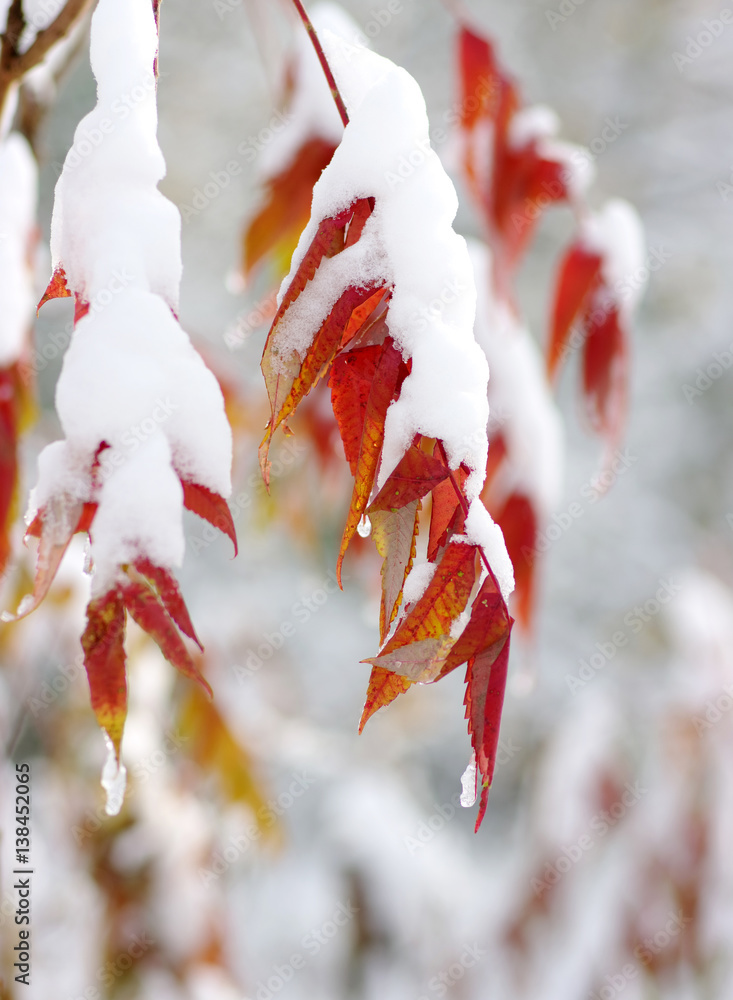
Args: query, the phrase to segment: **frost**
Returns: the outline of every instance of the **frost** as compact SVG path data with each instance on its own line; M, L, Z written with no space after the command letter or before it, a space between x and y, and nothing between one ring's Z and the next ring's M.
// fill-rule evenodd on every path
M477 764L476 755L474 751L461 778L462 792L461 791L460 802L462 807L469 808L475 804L477 796Z
M102 772L101 783L107 795L105 811L108 816L115 816L119 814L123 803L126 788L127 774L125 766L118 760L114 745L105 730L104 733L107 750L107 757Z

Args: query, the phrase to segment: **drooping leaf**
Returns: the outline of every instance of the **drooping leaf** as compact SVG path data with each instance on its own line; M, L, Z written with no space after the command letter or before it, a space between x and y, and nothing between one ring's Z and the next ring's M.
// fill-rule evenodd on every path
M510 495L497 512L491 514L501 529L504 536L508 554L514 568L515 586L514 597L517 617L522 627L528 631L531 625L534 600L534 578L536 543L538 531L538 520L533 503L527 496L515 492Z
M184 507L201 517L231 539L236 557L238 550L236 531L229 506L221 496L201 485L185 479L181 479Z
M337 578L341 583L341 568L346 550L366 509L373 486L381 454L387 410L395 397L399 386L406 375L406 368L400 354L390 337L383 344L365 407L363 428L351 502L337 563Z
M372 286L357 288L351 286L342 293L317 332L310 348L302 360L297 350L288 350L284 359L278 346L267 338L270 349L266 346L262 364L269 395L272 415L260 448L260 463L265 481L269 482L269 448L272 434L295 409L300 401L307 395L333 360L340 348L342 338L354 310L371 297L376 289ZM276 316L273 331L278 321Z
M575 244L567 252L561 263L557 282L547 360L548 372L551 378L555 376L566 346L568 336L573 325L584 313L594 289L598 284L600 278L602 259L598 254L588 252L581 244Z
M337 421L346 457L350 467L352 476L355 476L363 432L366 408L378 364L382 354L382 345L370 345L344 352L336 357L331 368L329 383L333 411Z
M421 499L450 476L450 471L441 459L430 456L419 447L412 445L395 468L370 506L369 511L388 510L394 511L416 499Z
M435 561L439 550L446 542L449 528L460 506L460 501L453 482L450 477L446 477L435 485L432 491L432 503L427 556L429 561ZM465 469L461 467L453 475L461 490L463 490L468 475ZM439 456L439 447L436 442L434 457Z
M370 664L374 667L384 669L408 678L412 682L426 683L435 680L442 671L455 641L448 633L440 636L416 640L393 651L362 661Z
M268 254L272 254L278 262L289 262L297 244L299 238L309 219L313 189L321 174L332 158L335 148L332 142L316 136L306 140L284 169L267 181L265 191L265 203L248 225L243 240L243 268L246 278L250 275L257 264Z
M493 645L509 632L511 621L505 603L492 578L488 576L484 581L472 604L469 621L454 644L439 675L438 680L458 667L474 658Z
M487 648L468 664L466 676L466 692L465 701L469 732L476 759L481 791L479 809L475 829L479 828L486 812L489 791L493 778L499 739L499 731L506 684L510 643L508 631L506 636Z
M185 646L175 625L153 591L149 587L134 581L124 584L122 593L125 607L137 624L157 643L166 659L184 675L199 682L211 696L212 692L210 686L198 669Z
M404 582L412 567L416 553L416 544L419 527L420 500L415 500L395 511L376 511L371 514L372 535L378 552L383 560L381 572L382 592L380 607L380 642L384 642L387 632L401 605Z
M106 732L113 744L119 761L120 746L127 712L126 658L124 648L125 624L125 611L120 587L115 587L102 596L92 599L87 606L87 624L81 639L84 655L84 663L88 678L92 707L99 725Z
M389 704L410 687L412 682L405 677L380 667L373 667L368 687L365 704L359 726L359 732L362 732L366 723L377 710Z
M620 322L617 308L612 307L606 310L599 310L603 317L596 321L596 310L592 312L583 352L583 384L587 413L593 429L607 437L611 451L618 438L625 419L627 394L628 366L626 342Z
M203 647L195 632L190 616L178 584L171 574L163 568L156 566L147 558L140 558L135 563L135 569L146 577L155 587L159 598L168 613L180 630L197 644L203 652Z
M475 581L478 546L450 541L425 591L406 616L398 625L394 634L379 655L386 655L408 644L427 638L436 638L449 634L454 621L460 616L466 607Z

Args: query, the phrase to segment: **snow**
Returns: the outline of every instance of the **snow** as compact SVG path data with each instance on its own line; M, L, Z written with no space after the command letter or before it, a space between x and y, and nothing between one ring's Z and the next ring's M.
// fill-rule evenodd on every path
M305 352L320 321L357 272L360 282L389 283L394 289L389 315L390 333L405 357L412 357L412 371L387 415L384 446L377 487L381 487L417 433L443 439L452 469L464 462L471 471L466 490L470 501L478 495L485 475L488 371L485 358L473 337L475 294L466 242L451 229L457 206L456 192L429 143L427 114L420 89L407 72L364 48L347 44L326 30L321 39L351 117L342 142L314 190L311 221L302 236L281 291L281 298L313 237L319 220L341 211L359 197L374 196L377 204L358 243L332 260L323 262L308 292L294 306L280 336L281 347Z
M493 427L501 434L507 447L508 461L503 465L497 486L504 499L516 491L531 499L541 516L548 519L557 508L562 497L564 465L564 440L561 417L550 390L541 353L536 343L510 306L498 299L492 284L491 253L486 245L471 239L469 246L478 293L477 315L475 329L477 340L485 352L490 366L489 398Z
M603 258L602 269L604 281L615 304L619 307L622 318L628 323L643 294L648 280L649 270L645 267L646 251L643 225L636 209L628 202L622 199L613 199L608 201L600 211L585 218L581 225L581 240L588 249L600 254Z
M36 234L36 219L38 174L36 163L28 143L20 134L12 133L0 143L0 299L3 305L3 317L0 332L0 367L6 367L18 359L31 327L35 303L35 292L33 280L32 255Z
M225 497L229 495L232 443L221 391L175 317L181 272L180 217L176 208L156 188L166 169L157 140L156 80L153 73L157 36L150 0L133 0L122 13L115 0L101 0L92 20L91 63L97 82L97 105L79 124L55 192L51 240L54 267L63 266L71 291L90 304L89 313L77 323L56 390L57 411L67 441L50 445L41 456L32 506L45 506L62 496L98 501L91 554L95 570L93 592L98 595L113 585L121 565L144 553L165 569L181 565L184 552L181 475ZM103 442L97 486L90 482L91 465Z
M596 176L592 158L587 150L578 145L555 139L560 127L560 122L555 110L546 105L534 105L522 108L516 112L509 123L508 134L509 145L518 151L535 142L538 155L542 158L564 164L563 179L572 198L581 199Z

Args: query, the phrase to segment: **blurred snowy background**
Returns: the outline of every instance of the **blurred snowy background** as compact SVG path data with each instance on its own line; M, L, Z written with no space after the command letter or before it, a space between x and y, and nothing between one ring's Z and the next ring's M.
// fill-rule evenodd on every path
M306 441L280 445L271 501L259 486L255 449L266 414L259 362L267 325L248 322L271 287L264 280L245 290L237 283L242 227L258 205L259 134L277 112L281 57L299 28L271 0L163 0L161 19L159 137L169 168L161 188L184 212L181 323L228 386L237 435L234 499L240 556L191 516L181 585L207 651L206 666L220 716L203 737L192 717L207 711L138 633L131 675L132 705L123 750L130 776L127 805L116 820L105 817L99 776L104 754L77 654L86 596L82 549L72 551L49 602L24 623L0 626L0 734L33 770L33 983L12 988L12 763L3 764L1 781L0 944L7 997L60 998L403 1000L725 998L733 991L733 793L729 763L733 749L733 421L728 403L733 375L733 238L733 25L713 2L526 0L466 3L529 101L550 104L560 116L562 137L594 150L597 175L591 198L626 197L642 215L649 250L661 256L635 323L626 470L597 504L586 499L600 449L577 417L575 364L563 373L559 394L568 448L561 513L577 500L583 510L549 547L541 568L536 636L514 650L497 772L483 828L473 835L474 811L459 807L460 778L469 756L459 672L435 686L415 687L356 733L370 668L358 662L377 650L377 563L367 552L348 557L345 593L333 589L333 569L351 487L347 474L322 476ZM381 53L406 67L422 86L432 122L443 122L457 97L453 20L439 0L344 0L342 5ZM78 121L95 103L84 44L36 138L41 174L40 222L47 242L54 183ZM556 260L572 229L567 209L547 212L520 280L521 305L535 338L544 345ZM59 434L52 399L61 357L55 356L38 375L43 414L24 444L25 491L33 484L37 451ZM72 319L68 302L47 304L35 329L39 351ZM475 216L460 187L459 233L479 237ZM249 333L235 351L223 339L239 322ZM21 584L15 575L6 585L5 608Z

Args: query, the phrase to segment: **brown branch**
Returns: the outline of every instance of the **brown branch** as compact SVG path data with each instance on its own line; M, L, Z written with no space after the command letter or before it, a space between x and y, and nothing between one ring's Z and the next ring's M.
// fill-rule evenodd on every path
M347 110L324 52L313 25L300 0L292 0L308 33L322 68L338 110L344 127L348 126L349 120Z
M50 25L38 33L30 48L25 53L19 53L17 49L19 38L15 36L19 24L18 15L22 18L21 0L14 0L8 16L8 29L2 37L2 48L0 52L0 110L4 105L10 87L30 70L41 62L52 47L66 35L77 20L91 4L93 0L69 0Z

